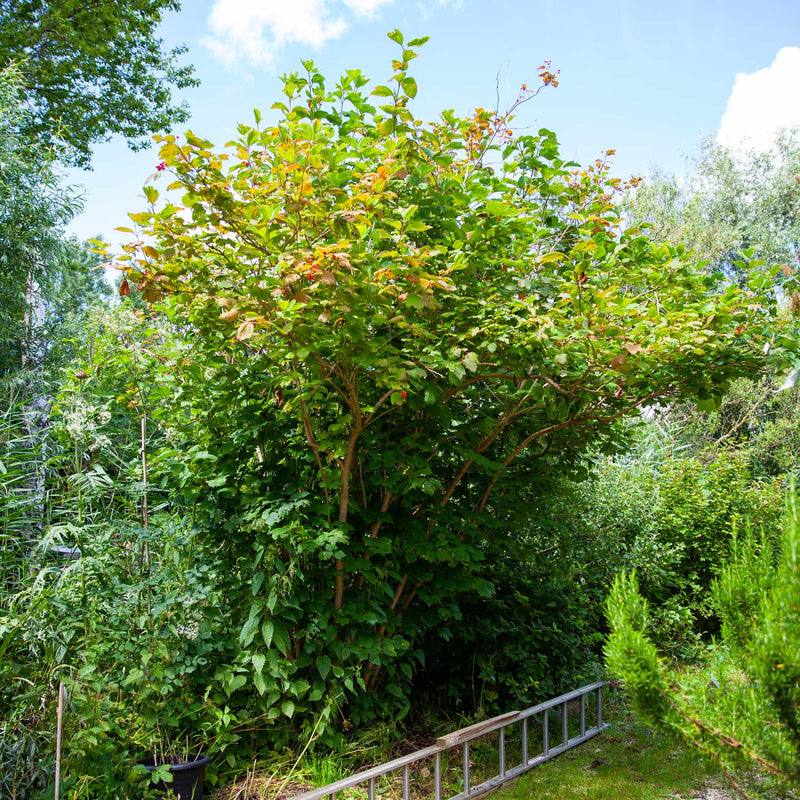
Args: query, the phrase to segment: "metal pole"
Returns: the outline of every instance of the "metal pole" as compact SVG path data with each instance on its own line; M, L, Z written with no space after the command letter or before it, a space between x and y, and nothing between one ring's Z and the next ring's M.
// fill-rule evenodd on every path
M441 800L441 753L437 752L435 756L434 765L435 800Z
M522 765L526 766L528 762L528 721L526 717L522 723L522 742L521 746L522 752Z
M596 716L597 726L599 729L602 725L602 709L601 692L601 688L596 689Z
M546 756L549 754L549 716L548 711L546 708L543 713L542 731L543 741L543 755Z
M586 699L585 695L581 695L580 700L580 735L582 739L585 735L586 731Z
M464 788L464 792L465 796L469 794L470 788L470 775L469 752L469 742L464 742L463 747L463 766Z
M566 702L561 705L562 727L562 744L567 745L569 740L568 731L568 711L567 704Z
M505 743L505 727L500 729L499 736L499 773L500 777L504 777L506 772Z

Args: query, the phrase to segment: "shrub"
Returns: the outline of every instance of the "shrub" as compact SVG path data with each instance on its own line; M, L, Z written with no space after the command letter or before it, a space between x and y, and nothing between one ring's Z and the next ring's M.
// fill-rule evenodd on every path
M735 541L732 556L712 584L712 606L721 623L721 640L709 658L697 669L678 671L660 658L649 634L650 606L640 594L635 574L625 572L615 579L607 605L611 631L606 650L610 670L623 680L637 713L647 721L717 758L726 769L755 768L772 783L784 788L800 786L800 758L798 666L800 662L800 616L797 601L800 591L800 523L795 495L791 493L779 548L775 548L766 537L746 536Z

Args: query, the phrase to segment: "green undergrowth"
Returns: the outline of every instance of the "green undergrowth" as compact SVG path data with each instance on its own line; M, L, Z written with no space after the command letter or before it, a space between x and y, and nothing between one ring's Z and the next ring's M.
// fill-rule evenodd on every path
M534 797L540 800L664 800L668 798L694 798L700 796L704 787L725 785L716 765L700 760L697 755L632 719L624 707L618 707L606 713L612 727L583 745L566 752L525 774L492 795L493 800L527 800Z

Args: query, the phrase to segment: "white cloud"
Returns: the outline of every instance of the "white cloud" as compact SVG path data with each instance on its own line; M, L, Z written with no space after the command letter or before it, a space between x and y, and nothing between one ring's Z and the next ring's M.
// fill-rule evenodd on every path
M768 150L780 129L800 126L800 47L785 47L780 50L771 66L755 72L737 74L717 136L719 143L734 150L754 149L761 151Z
M434 11L440 8L451 8L456 11L460 11L463 6L463 0L425 0L425 2L418 2L417 7L420 12L423 19L427 20L433 15Z
M360 18L371 18L378 8L391 0L216 0L208 19L210 34L201 41L214 55L228 65L241 61L260 67L273 67L281 50L291 44L296 43L319 49L328 41L340 37L348 27L353 16Z
M358 16L365 17L372 17L377 9L383 5L393 0L343 0L344 4Z

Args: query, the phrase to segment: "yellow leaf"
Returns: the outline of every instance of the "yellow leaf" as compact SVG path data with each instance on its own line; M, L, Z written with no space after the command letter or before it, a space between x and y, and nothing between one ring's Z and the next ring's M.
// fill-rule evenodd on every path
M610 363L611 369L621 372L625 370L626 355L623 353L617 355L612 358Z
M249 320L245 320L238 327L235 338L240 341L246 340L252 337L255 331L255 328L253 322Z

